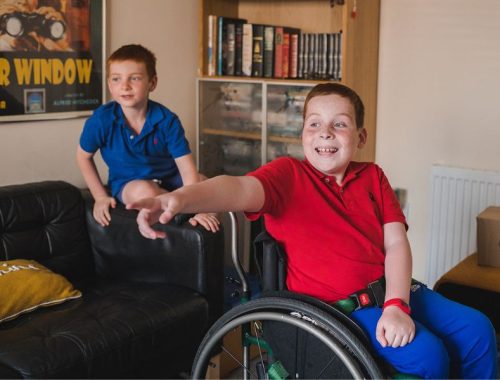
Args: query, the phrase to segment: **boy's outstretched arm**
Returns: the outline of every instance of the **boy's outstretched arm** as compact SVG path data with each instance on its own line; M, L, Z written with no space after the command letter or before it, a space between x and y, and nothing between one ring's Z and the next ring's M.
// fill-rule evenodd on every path
M236 211L242 211L255 212L260 210L264 204L265 196L263 187L259 180L251 176L228 176L224 175L211 178L199 183L182 187L172 192L160 195L154 198L147 198L127 205L128 210L133 208L139 210L137 221L140 232L144 237L153 239L166 237L163 232L154 230L151 226L158 221L164 224L168 222L178 213L221 212Z
M409 304L412 269L412 262L411 251L404 224L397 222L384 224L385 271L386 289L385 301L396 298L403 300L407 304ZM415 325L411 317L396 306L388 306L383 312L379 320L376 333L377 339L382 346L398 347L404 346L412 341L415 335Z
M182 179L183 185L191 185L199 182L206 178L199 173L193 160L192 154L187 154L175 159L176 164ZM220 222L216 213L198 213L188 220L194 226L201 224L206 229L213 232L218 232Z
M93 215L95 219L100 225L105 226L109 225L111 218L109 207L116 208L116 200L112 197L109 196L99 176L92 154L85 151L78 145L76 157L77 163L88 187L95 201L93 211Z

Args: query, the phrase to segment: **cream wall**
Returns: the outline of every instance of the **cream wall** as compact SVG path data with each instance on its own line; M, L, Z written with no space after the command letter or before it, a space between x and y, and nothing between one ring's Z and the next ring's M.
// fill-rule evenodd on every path
M410 237L414 258L414 275L420 279L425 279L428 236L430 177L431 165L440 164L468 168L500 171L500 1L494 0L382 0L381 19L376 160L384 169L394 187L408 188Z
M194 81L197 65L197 44L198 10L196 0L108 0L108 50L111 51L126 43L141 43L155 52L158 59L157 69L160 83L151 98L165 104L177 113L183 122L193 151L195 151L195 86ZM74 158L79 135L85 119L77 119L14 123L0 123L0 185L12 184L51 179L61 179L80 186L84 185ZM99 167L104 179L106 175L104 166L99 159Z

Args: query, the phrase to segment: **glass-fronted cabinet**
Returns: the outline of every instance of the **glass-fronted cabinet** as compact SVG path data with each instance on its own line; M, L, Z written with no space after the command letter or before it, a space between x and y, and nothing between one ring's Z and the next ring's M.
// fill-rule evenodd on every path
M200 172L210 177L221 174L240 175L257 168L261 164L262 112L262 88L259 84L250 82L236 82L205 80L200 80L198 84L199 97L198 112L198 160Z
M290 85L289 83L282 84L266 84L266 120L267 132L266 137L267 151L264 162L268 162L280 156L291 156L302 159L304 156L301 144L300 137L302 129L303 117L303 108L306 96L311 87L303 84L299 85Z
M305 97L313 84L296 84L288 82L277 83L261 81L216 79L198 79L198 151L197 158L200 172L210 177L221 174L242 175L278 157L286 155L303 158L300 136L302 128L302 113Z

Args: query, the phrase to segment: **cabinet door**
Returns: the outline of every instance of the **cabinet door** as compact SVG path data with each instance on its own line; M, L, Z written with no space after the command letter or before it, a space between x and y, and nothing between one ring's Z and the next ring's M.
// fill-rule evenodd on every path
M304 156L300 137L302 132L303 120L303 110L305 99L313 85L270 84L268 84L266 97L267 103L267 117L266 121L267 129L267 136L266 163L280 156L293 156L302 160Z
M262 85L258 83L223 81L208 81L200 80L199 85L199 122L198 126L199 142L198 160L200 172L210 177L221 174L238 175L244 174L259 167L262 163L261 157L262 145Z

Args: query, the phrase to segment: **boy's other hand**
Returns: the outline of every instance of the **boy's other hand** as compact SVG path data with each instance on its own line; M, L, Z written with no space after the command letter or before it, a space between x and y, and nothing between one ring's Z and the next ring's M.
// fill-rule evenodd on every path
M377 324L376 331L376 336L379 343L384 347L402 347L409 343L411 343L415 335L415 324L411 317L395 306L385 308Z
M154 230L151 226L158 222L165 224L169 222L174 217L175 213L170 209L168 199L164 204L158 196L154 198L145 198L126 205L126 209L135 209L139 210L137 218L137 222L140 233L146 238L152 239L161 238L165 238L166 234L162 231Z
M94 218L101 226L105 227L109 225L111 220L111 216L110 213L109 208L116 208L116 200L112 197L103 197L95 200L93 211Z
M192 217L189 221L192 226L195 226L199 224L201 225L207 230L215 233L215 232L219 231L220 222L217 217L217 213L199 213Z

